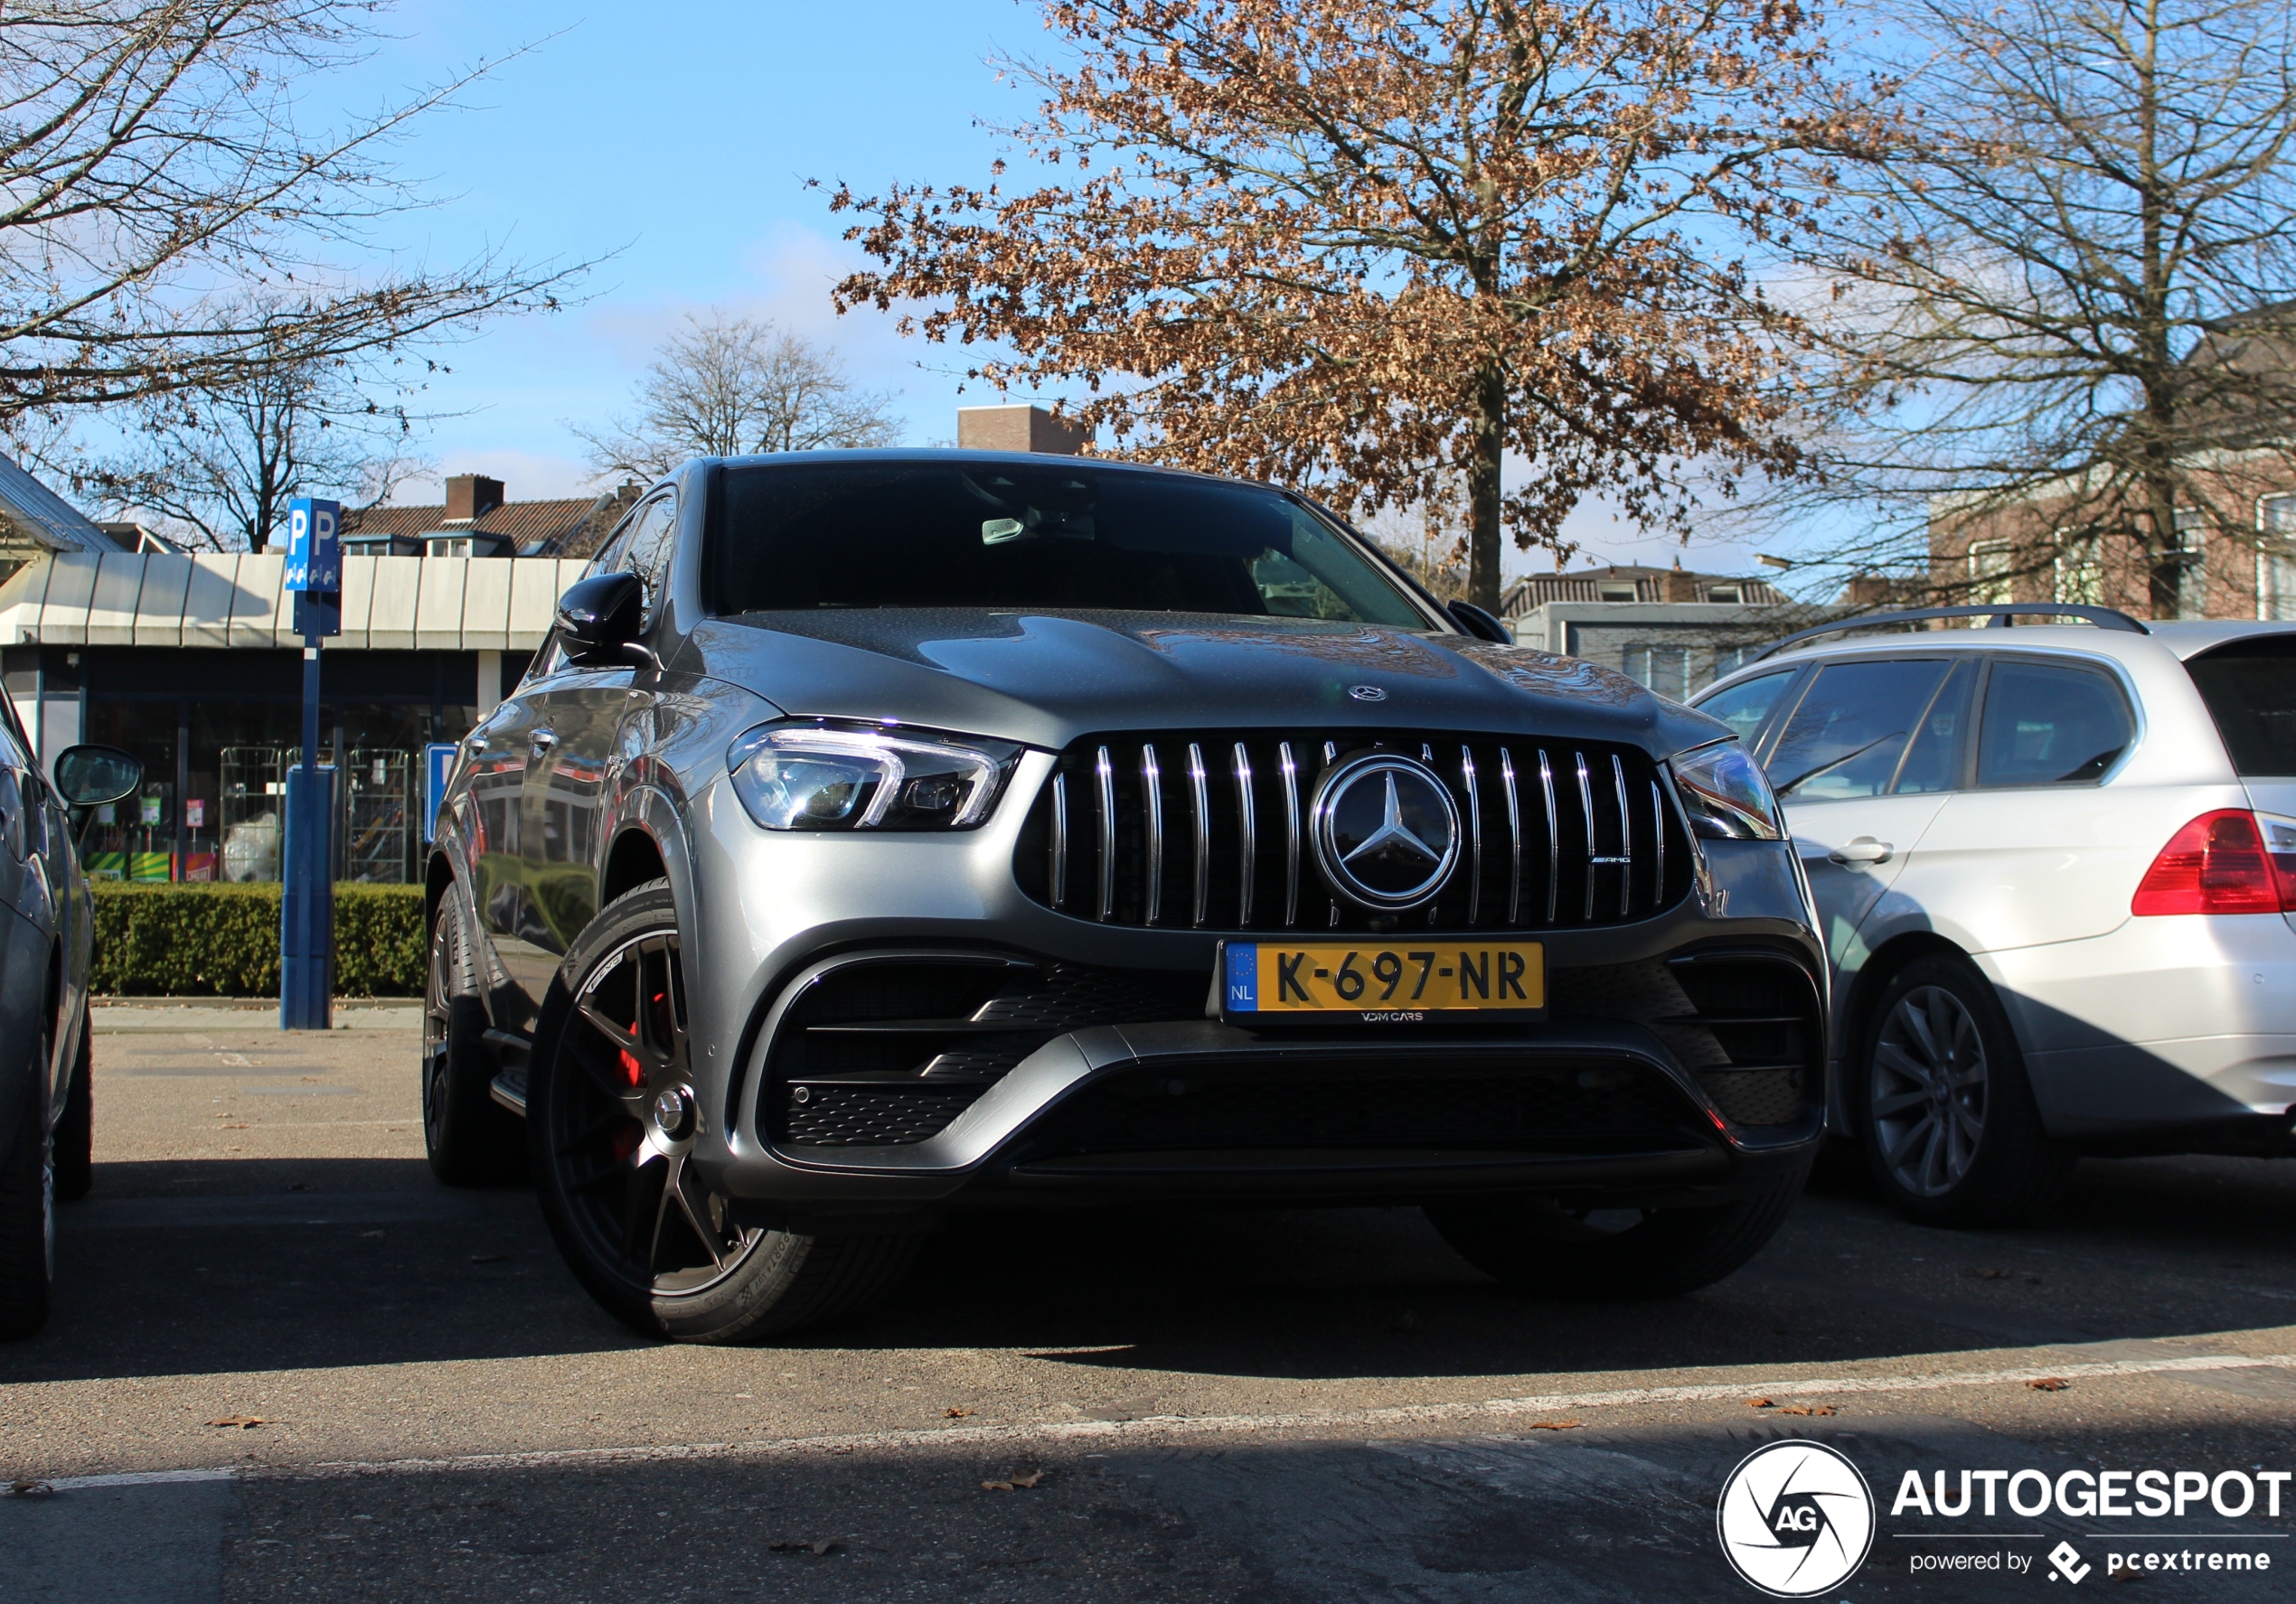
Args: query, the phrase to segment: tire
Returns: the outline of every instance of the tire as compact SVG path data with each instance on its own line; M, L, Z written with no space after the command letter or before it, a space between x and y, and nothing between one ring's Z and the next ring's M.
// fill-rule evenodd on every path
M911 1236L817 1235L743 1223L687 1161L700 1124L713 1116L696 1101L676 915L667 881L656 880L626 893L604 909L569 952L544 1002L529 1080L529 1154L546 1221L577 1280L616 1318L645 1335L695 1343L731 1344L778 1336L848 1313L889 1290L915 1255Z
M0 1339L18 1339L36 1334L46 1323L51 1310L54 1239L54 1194L50 1128L47 1121L45 1057L52 1048L45 1030L33 1048L37 1055L18 1093L19 1118L5 1155L0 1155Z
M83 1005L78 1048L64 1110L54 1132L52 1161L55 1198L60 1202L74 1202L85 1197L92 1187L92 1053L89 1018Z
M1954 1227L2006 1226L2030 1221L2059 1201L2071 1179L2077 1155L2047 1134L2008 1018L1988 980L1967 961L1943 953L1917 957L1890 978L1860 1032L1844 1093L1869 1171L1886 1197L1905 1215L1919 1223Z
M430 931L426 990L422 1105L427 1153L435 1176L447 1186L472 1187L513 1184L524 1179L525 1140L517 1117L494 1102L490 1090L497 1067L483 1039L489 1024L472 955L466 894L456 881L441 896Z
M1426 1215L1450 1245L1472 1264L1514 1290L1567 1301L1633 1301L1675 1297L1708 1286L1739 1269L1770 1241L1800 1197L1807 1171L1717 1207L1595 1211L1566 1207L1553 1199L1536 1196L1469 1200L1426 1205Z

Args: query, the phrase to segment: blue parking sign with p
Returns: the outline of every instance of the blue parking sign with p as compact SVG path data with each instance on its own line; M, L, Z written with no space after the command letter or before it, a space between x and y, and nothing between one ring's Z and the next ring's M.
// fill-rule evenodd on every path
M453 743L432 743L425 747L426 779L422 839L427 843L435 840L437 819L446 795L459 746Z
M285 588L291 593L335 594L341 590L340 505L337 502L302 498L287 503L288 539Z

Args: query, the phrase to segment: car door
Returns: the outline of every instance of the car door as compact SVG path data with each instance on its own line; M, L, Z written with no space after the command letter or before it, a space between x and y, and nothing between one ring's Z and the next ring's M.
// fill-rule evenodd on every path
M2126 919L2133 888L2166 838L2158 797L2150 787L2118 793L2102 784L2134 744L2137 731L2131 703L2119 678L2101 662L2078 657L2001 654L1987 663L1967 786L1953 794L1923 841L1918 893L1937 906L1952 939L1971 952L1995 951L2103 934Z
M557 961L532 940L538 922L523 862L523 791L533 718L532 697L535 678L504 700L467 737L472 752L469 783L468 844L476 914L500 968L518 991L528 1013L538 1008Z
M525 782L524 858L539 915L537 942L561 956L597 914L607 768L621 729L650 697L650 689L640 689L637 664L569 666L550 679L546 693L537 698ZM676 516L675 492L665 489L634 508L609 566L636 574L646 585L646 608L643 630L649 634L661 601ZM650 669L643 675L648 688L656 677Z
M1860 924L1913 858L1953 780L1974 674L1971 663L1936 654L1886 658L1857 657L1821 666L1768 742L1764 762L1809 877L1830 954L1838 968L1849 957Z

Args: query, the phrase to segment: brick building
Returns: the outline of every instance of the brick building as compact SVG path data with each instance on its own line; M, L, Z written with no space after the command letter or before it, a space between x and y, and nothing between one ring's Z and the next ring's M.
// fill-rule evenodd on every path
M2276 326L2296 303L2284 303L2213 328L2181 365L2190 387L2179 402L2197 436L2212 443L2177 462L2182 503L2175 509L2175 617L2296 619L2296 443L2290 439L2295 415L2296 382L2296 352L2284 336L2257 324L2265 316ZM2152 568L2144 535L2150 520L2133 495L2107 495L2103 486L2067 478L2042 483L2012 504L1973 511L1971 498L1942 498L1930 508L1930 582L1940 601L1981 603L2048 601L2104 605L2141 617L2153 616Z

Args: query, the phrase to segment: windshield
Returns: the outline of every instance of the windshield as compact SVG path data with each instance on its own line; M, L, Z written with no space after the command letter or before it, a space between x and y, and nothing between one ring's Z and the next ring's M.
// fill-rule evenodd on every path
M1101 609L1279 616L1424 630L1435 627L1400 586L1308 511L1268 490L1181 475L1062 464L877 461L729 468L706 560L713 613L841 608Z
M2296 633L2276 633L2239 640L2194 658L2186 664L2223 738L2236 772L2243 776L2296 777Z

